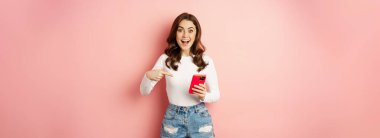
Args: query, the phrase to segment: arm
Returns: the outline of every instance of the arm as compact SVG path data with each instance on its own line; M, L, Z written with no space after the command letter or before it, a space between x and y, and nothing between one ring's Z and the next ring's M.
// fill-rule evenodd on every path
M206 92L205 97L203 100L203 102L210 103L218 101L220 98L220 94L218 82L217 73L214 64L213 60L210 57L209 59L209 63L208 67L209 69L207 73L206 85L208 89L208 92Z
M172 75L162 70L165 61L167 57L165 54L162 54L156 62L152 70L146 72L143 77L142 81L140 85L140 91L141 95L145 96L150 94L152 90L157 83L163 76L164 75Z

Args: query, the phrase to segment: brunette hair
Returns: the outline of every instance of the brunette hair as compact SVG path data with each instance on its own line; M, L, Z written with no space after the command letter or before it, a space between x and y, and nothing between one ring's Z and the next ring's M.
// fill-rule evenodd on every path
M208 64L206 64L203 58L203 54L206 50L204 46L201 41L201 27L196 17L193 15L185 12L185 13L180 14L174 21L171 28L170 33L167 39L168 46L165 50L165 54L169 57L165 60L165 65L169 68L173 69L173 70L177 71L178 67L178 62L180 62L181 58L181 49L177 43L176 40L176 34L179 24L182 20L187 20L192 21L196 28L196 34L194 42L190 50L190 54L193 54L193 62L197 67L198 65L198 69L197 71L199 72L205 68Z

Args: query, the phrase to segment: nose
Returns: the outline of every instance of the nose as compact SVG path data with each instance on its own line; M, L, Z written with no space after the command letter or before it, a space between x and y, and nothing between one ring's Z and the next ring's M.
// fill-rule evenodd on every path
M186 37L184 38L188 37L188 32L184 31L183 30L184 34L183 32L183 37Z

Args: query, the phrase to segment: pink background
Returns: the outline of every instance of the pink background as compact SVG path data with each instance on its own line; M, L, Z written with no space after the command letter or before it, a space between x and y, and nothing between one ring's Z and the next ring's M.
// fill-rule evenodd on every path
M168 101L165 94L164 81L160 82L149 96L144 97L139 94L139 86L144 72L151 68L166 46L165 40L172 22L176 16L185 11L192 13L198 17L203 29L203 41L207 49L206 53L214 59L220 83L221 97L219 102L208 105L214 121L216 136L221 138L242 137L269 138L380 138L380 128L380 0L330 0L312 1L294 0L282 1L278 0L252 1L235 0L231 2L197 0L193 1L150 1L140 0L135 2L119 0L17 0L2 0L0 6L0 138L145 138L158 137L161 121Z

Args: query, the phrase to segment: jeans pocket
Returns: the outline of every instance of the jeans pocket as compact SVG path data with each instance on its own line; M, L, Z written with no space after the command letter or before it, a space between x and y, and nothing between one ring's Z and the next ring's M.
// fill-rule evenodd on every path
M210 117L210 115L208 109L204 107L205 108L201 108L197 110L197 114L202 117Z
M174 110L170 109L168 109L165 114L164 118L168 120L174 119L176 115L176 112Z

